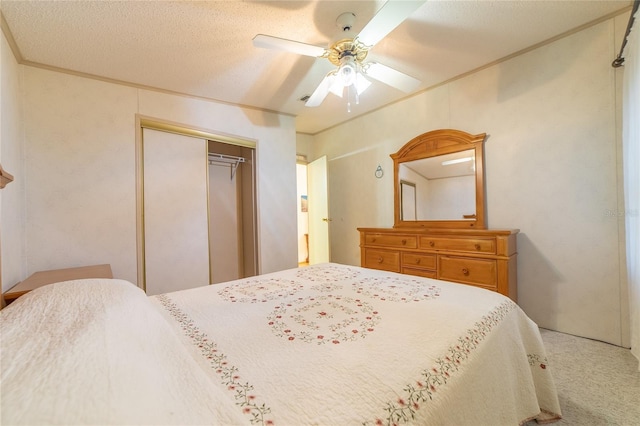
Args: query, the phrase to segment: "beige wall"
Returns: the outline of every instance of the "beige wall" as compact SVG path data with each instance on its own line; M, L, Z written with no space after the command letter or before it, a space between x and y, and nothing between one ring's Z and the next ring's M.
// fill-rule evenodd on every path
M16 179L26 183L20 196L26 200L26 212L10 206L9 214L24 218L26 233L14 238L27 249L22 263L3 236L3 261L9 269L23 263L23 269L2 285L5 290L15 281L39 270L97 263L111 263L115 277L136 282L136 201L135 119L137 114L257 141L257 174L259 260L262 273L296 267L296 193L295 180L296 149L294 118L192 98L145 90L22 65L13 67L19 70L23 78L17 91L22 96L14 102L23 104L24 118L24 171L17 170ZM5 210L2 224L4 232L7 214ZM3 136L2 151L7 146ZM7 67L2 61L3 76ZM7 196L3 193L5 209Z
M620 273L621 260L618 218L608 214L620 205L618 179L620 142L616 130L616 71L609 65L619 46L619 29L627 23L626 16L609 20L570 36L316 135L311 159L327 154L329 161L332 261L357 265L360 261L357 227L391 227L393 223L393 168L389 155L418 134L440 128L452 128L474 133L486 133L486 172L488 223L490 228L519 228L518 245L519 304L540 326L619 344L627 344L628 317L625 290L626 284ZM385 172L383 179L375 179L374 172L379 163Z
M5 170L14 176L14 181L0 191L0 228L2 281L2 289L6 290L22 279L26 270L25 256L24 191L25 186L23 156L23 125L22 106L20 94L20 69L3 34L0 38L0 74L1 78L0 91L0 162Z

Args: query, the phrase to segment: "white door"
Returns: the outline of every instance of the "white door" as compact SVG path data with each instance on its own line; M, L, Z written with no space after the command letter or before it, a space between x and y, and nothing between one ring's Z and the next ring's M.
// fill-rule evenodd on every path
M330 219L328 215L328 196L327 173L327 157L324 156L308 164L307 170L308 188L308 208L309 230L309 264L325 263L330 261L329 246L329 229Z
M143 129L144 170L143 181L144 213L144 251L146 292L150 295L185 289L209 284L209 254L207 198L207 149L206 140L148 129Z

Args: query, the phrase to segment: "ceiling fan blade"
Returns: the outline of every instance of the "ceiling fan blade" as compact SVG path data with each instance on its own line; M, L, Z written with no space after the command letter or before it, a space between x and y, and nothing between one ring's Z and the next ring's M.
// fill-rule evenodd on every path
M257 47L280 50L307 56L319 57L323 55L325 51L325 48L295 41L261 34L257 34L253 39L253 45Z
M334 79L334 73L330 73L325 76L316 89L310 97L305 104L305 106L310 107L316 107L320 105L325 99L329 92Z
M408 75L386 66L375 62L371 62L366 64L364 71L366 75L390 86L398 89L406 93L409 93L414 90L420 85L420 81Z
M400 1L388 0L357 36L358 40L370 47L376 44L405 20L416 10L426 2L426 0L414 1Z

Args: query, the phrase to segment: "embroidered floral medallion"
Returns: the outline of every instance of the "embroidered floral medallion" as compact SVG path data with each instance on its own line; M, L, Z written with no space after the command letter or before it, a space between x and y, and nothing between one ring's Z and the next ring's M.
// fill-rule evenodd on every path
M275 335L291 341L302 341L308 343L326 344L327 343L338 344L362 339L375 330L375 326L380 322L381 317L377 309L367 302L349 297L336 296L329 294L296 299L276 306L272 313L267 317L268 324Z

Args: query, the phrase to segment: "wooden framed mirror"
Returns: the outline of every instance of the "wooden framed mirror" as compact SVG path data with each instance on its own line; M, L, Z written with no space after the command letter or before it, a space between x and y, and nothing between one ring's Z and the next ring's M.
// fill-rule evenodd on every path
M487 134L472 135L462 131L450 129L442 129L425 133L414 138L402 147L397 153L391 154L394 164L394 228L453 228L486 229L484 173L484 142ZM416 208L407 208L407 182L411 182L411 197Z

